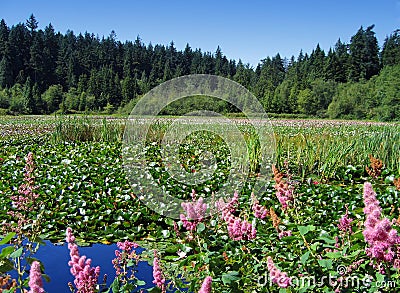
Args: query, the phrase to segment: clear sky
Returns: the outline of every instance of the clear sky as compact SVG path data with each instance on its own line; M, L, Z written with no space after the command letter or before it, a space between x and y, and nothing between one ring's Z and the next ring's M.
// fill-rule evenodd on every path
M318 43L326 51L335 44L339 37L343 42L349 42L361 25L365 28L375 23L375 33L381 46L385 37L400 27L400 0L292 0L271 1L253 0L241 1L229 0L168 0L125 0L115 1L67 0L63 1L53 0L0 0L0 18L4 18L8 26L24 21L33 13L39 22L39 27L43 28L50 22L56 30L64 33L69 29L76 33L88 31L100 37L109 35L115 29L118 41L133 40L139 35L145 43L168 45L173 40L177 49L183 49L187 42L193 48L200 48L204 51L215 52L218 45L229 59L240 59L244 62L255 66L262 58L280 53L282 57L297 56L300 50L310 53Z

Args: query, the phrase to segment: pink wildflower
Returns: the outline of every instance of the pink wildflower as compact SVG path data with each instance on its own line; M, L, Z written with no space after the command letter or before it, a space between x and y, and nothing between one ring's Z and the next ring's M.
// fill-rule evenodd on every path
M161 292L166 292L166 288L165 283L166 281L163 275L161 268L159 264L159 259L157 255L157 251L155 249L154 253L153 268L153 279L154 277L153 283L163 291Z
M274 187L276 191L276 195L279 201L282 206L282 209L285 210L288 208L288 204L293 201L293 186L286 181L283 177L284 176L274 165L272 168L273 170L275 183Z
M31 290L27 293L43 293L45 292L43 288L42 276L41 271L40 264L38 261L34 261L31 266L29 277L29 282L28 284Z
M18 195L14 196L11 196L13 210L6 212L17 220L17 227L12 229L15 233L21 234L22 227L26 226L30 221L26 214L35 209L35 204L37 199L39 195L35 193L37 186L35 186L35 179L33 173L35 167L33 155L30 151L26 157L26 161L24 177L24 183L20 185L18 191Z
M211 293L212 278L209 276L205 278L202 284L200 291L197 293Z
M280 231L278 235L279 239L284 238L282 237L287 237L292 235L292 231L290 230L286 230L284 231Z
M393 263L393 267L397 269L400 269L400 245L397 246L396 256L398 256L394 259Z
M128 240L123 241L125 242L117 242L117 247L120 249L125 251L129 253L130 252L134 249L138 248L140 246L137 243L128 241Z
M200 197L197 201L195 200L192 202L185 202L181 204L183 209L184 209L188 218L192 220L197 220L201 221L205 215L205 214L207 210L207 204L203 203L203 198Z
M344 215L339 219L339 223L338 226L339 230L344 231L342 232L347 232L351 233L352 229L351 228L351 221L352 223L353 219L349 218L348 206L347 205L345 206L346 210L345 215Z
M259 202L252 192L252 199L253 203L252 205L252 209L256 218L263 219L267 216L269 215L269 210L263 206L259 204Z
M122 281L124 281L128 274L127 268L128 266L127 265L129 260L135 260L137 265L139 261L139 255L137 255L135 249L139 247L138 243L128 241L128 240L123 241L125 242L117 242L117 247L122 251L116 250L115 249L115 254L116 258L113 259L112 262L116 272L116 275L121 277ZM132 267L132 272L131 276L133 279L134 275L134 267Z
M180 214L180 220L182 221L183 225L187 230L191 231L195 230L196 227L199 222L203 221L204 218L207 210L208 206L207 204L203 203L203 198L200 197L196 202L195 191L193 190L191 195L192 197L192 202L185 202L181 204L181 205L185 212L185 214ZM191 219L194 222L190 222Z
M241 219L235 216L228 210L223 210L222 215L222 217L227 224L227 228L229 237L234 240L251 240L255 238L256 236L256 232L257 232L255 228L252 224L245 220L241 220Z
M276 283L279 287L284 288L286 288L290 286L291 284L291 278L286 275L288 274L280 271L275 265L271 257L269 256L268 255L267 262L267 266L272 282Z
M216 206L217 210L221 213L222 219L226 222L228 231L229 237L234 240L250 240L256 238L256 230L254 226L246 220L242 220L238 217L233 214L236 210L236 207L238 203L238 194L239 193L235 192L231 200L227 203L221 199L217 203L216 201Z
M224 211L225 210L231 213L233 213L236 211L236 207L238 203L238 195L237 191L235 191L233 196L230 201L226 203L222 198L218 200L215 204L215 206L219 212L223 213Z
M376 193L373 191L371 183L366 182L364 185L364 192L363 197L365 206L364 211L366 215L366 219L364 224L365 228L363 232L364 237L369 246L366 250L366 254L378 261L393 262L395 257L395 246L400 243L400 238L397 234L396 230L392 228L392 224L388 218L381 219L381 209L379 205L379 202L376 198Z
M68 243L68 247L70 251L70 255L71 259L67 264L71 267L70 270L71 274L75 277L74 283L79 293L92 293L96 292L96 286L98 282L98 278L100 274L100 267L98 266L95 268L91 267L91 259L86 259L86 256L80 256L78 249L78 247L75 243L75 238L72 232L72 229L68 227L66 231L66 242Z

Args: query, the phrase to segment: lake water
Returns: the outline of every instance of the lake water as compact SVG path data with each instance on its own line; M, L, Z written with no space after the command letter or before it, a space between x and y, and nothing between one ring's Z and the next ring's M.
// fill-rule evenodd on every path
M70 272L70 268L67 263L70 259L69 252L66 242L64 245L54 245L49 241L45 241L46 245L40 246L39 251L33 256L42 262L44 266L46 274L50 277L51 280L48 284L44 279L43 282L45 291L49 293L57 293L70 292L68 285L69 282L73 282L74 279ZM95 244L88 247L79 247L79 251L80 255L86 255L87 257L92 259L92 267L99 266L101 267L99 282L101 283L103 279L103 275L107 273L107 284L110 285L113 281L115 277L115 270L112 264L112 261L115 257L116 244L109 245L99 244ZM152 283L153 279L152 272L152 267L146 262L140 262L138 266L137 278L146 282L146 285L140 288L150 288L154 286ZM144 249L138 248L136 251L139 253Z

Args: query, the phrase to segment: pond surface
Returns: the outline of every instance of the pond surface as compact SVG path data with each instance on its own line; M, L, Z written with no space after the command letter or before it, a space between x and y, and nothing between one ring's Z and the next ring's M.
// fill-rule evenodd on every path
M70 268L67 263L70 259L69 252L66 242L64 245L54 245L49 241L45 241L46 245L40 246L39 251L33 256L42 262L44 266L46 274L50 277L51 281L48 284L44 279L43 282L45 291L49 293L59 293L70 292L68 285L69 281L73 283L74 279L70 272ZM107 284L110 285L113 281L115 277L115 270L112 264L112 261L115 257L116 244L109 245L101 244L96 244L86 247L79 247L79 251L80 255L86 255L87 257L92 259L92 266L100 266L101 268L99 282L102 282L104 274L107 274ZM146 282L146 285L140 288L150 288L154 286L152 283L153 279L152 272L152 267L146 262L140 262L138 266L137 278ZM136 250L139 253L144 250L141 247Z

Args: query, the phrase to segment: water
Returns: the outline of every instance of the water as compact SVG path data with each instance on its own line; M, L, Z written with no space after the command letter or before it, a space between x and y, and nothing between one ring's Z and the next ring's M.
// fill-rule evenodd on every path
M73 283L74 279L70 272L70 268L67 263L70 259L69 252L67 245L54 245L49 241L45 241L46 245L40 246L39 251L33 256L42 262L45 269L44 273L50 277L51 281L49 282L43 281L45 291L49 293L57 293L70 292L68 285L69 281ZM103 275L107 273L107 285L109 286L113 281L115 277L115 270L112 264L112 261L115 257L116 244L109 245L99 244L95 244L88 247L79 247L79 251L80 255L85 255L92 260L92 267L100 266L101 268L99 282L101 283L103 279ZM152 282L153 278L152 273L152 267L146 262L140 262L137 269L136 277L141 280L145 281L146 285L139 288L150 288L154 286ZM138 248L135 252L139 253L144 250L142 248ZM14 277L15 277L15 274L10 274Z

